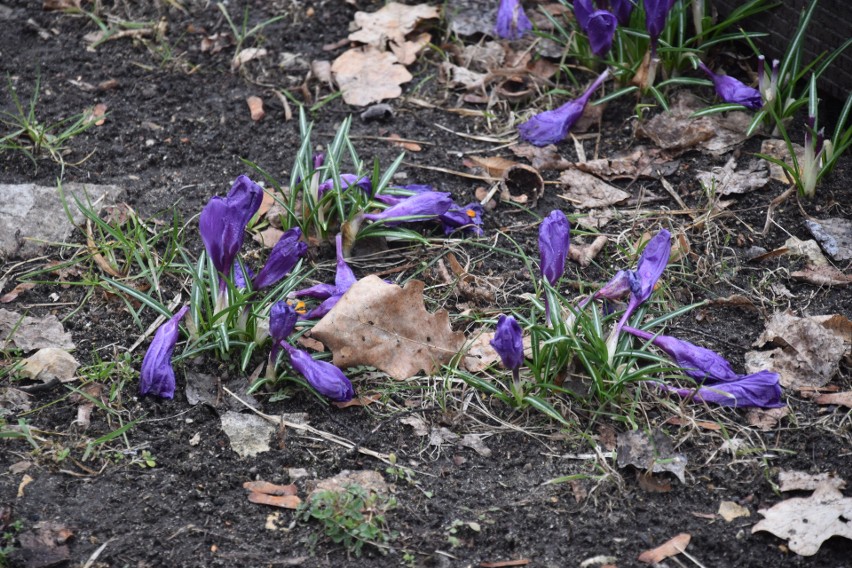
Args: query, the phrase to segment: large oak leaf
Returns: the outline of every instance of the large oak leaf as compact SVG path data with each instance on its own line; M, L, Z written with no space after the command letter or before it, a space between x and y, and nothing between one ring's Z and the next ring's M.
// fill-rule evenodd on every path
M432 373L451 360L464 345L465 338L463 332L453 332L450 326L448 313L443 309L431 315L425 308L423 297L424 284L419 281L410 281L402 288L394 284L388 284L376 276L368 276L355 283L328 314L322 318L312 330L312 336L321 341L332 350L334 364L342 368L363 365L376 367L396 379L405 379L422 371Z

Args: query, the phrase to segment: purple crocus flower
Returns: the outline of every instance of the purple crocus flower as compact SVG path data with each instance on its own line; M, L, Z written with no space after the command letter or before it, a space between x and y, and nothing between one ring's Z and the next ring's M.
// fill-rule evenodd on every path
M645 340L649 340L668 355L683 369L684 373L702 383L707 384L721 382L730 382L738 379L738 375L733 370L727 360L713 351L671 336L657 335L625 325L622 330Z
M239 262L235 262L233 268L233 282L235 288L243 290L247 288L247 281L252 279L254 276L253 272L248 265L244 266Z
M439 216L438 219L444 230L445 235L449 235L458 230L468 231L478 236L482 236L483 232L481 226L484 209L480 203L473 202L463 207L454 205L445 213Z
M730 76L716 74L707 67L704 63L699 61L697 65L712 79L717 95L724 101L730 103L739 104L747 108L754 110L760 109L763 104L760 91L744 84L740 81Z
M421 192L403 200L379 213L363 215L363 219L374 221L383 221L388 224L412 221L420 221L437 217L447 212L454 203L449 193L437 192Z
M552 287L564 274L566 260L570 245L570 223L562 210L553 210L542 222L539 229L539 245L541 272L543 276Z
M337 265L334 285L326 284L320 284L298 291L292 292L291 297L310 297L323 300L321 304L311 310L302 317L306 319L315 319L326 315L357 280L352 270L344 259L342 249L342 235L337 233L336 238Z
M513 316L506 316L501 314L498 319L495 334L490 344L500 357L504 366L512 371L514 380L517 383L519 379L519 369L524 361L522 330L520 326Z
M307 252L307 245L300 240L302 235L301 228L295 227L285 232L273 248L266 263L259 273L253 278L252 283L256 290L262 289L275 284L288 274L296 264Z
M591 96L609 75L609 70L605 70L580 97L565 104L556 109L539 113L523 124L519 126L519 135L525 140L536 146L544 146L557 143L564 139L571 128L581 116L586 105Z
M324 396L336 402L345 402L351 400L355 395L353 386L347 377L335 366L327 362L315 360L306 352L295 348L285 341L279 344L288 352L292 367L305 378L312 388Z
M615 15L605 10L598 10L590 14L585 31L588 37L592 51L597 56L602 57L610 51L618 22Z
M674 4L675 0L643 0L646 16L646 29L650 37L651 57L656 59L656 52L659 38L664 29L669 12Z
M516 40L521 38L524 34L532 29L532 25L525 12L518 0L500 0L500 2L497 13L495 32L498 36L505 39Z
M610 10L616 17L619 25L626 26L628 25L634 6L632 0L610 0Z
M140 374L140 396L149 394L163 398L172 399L175 391L175 376L171 361L179 334L179 323L190 307L185 305L170 319L158 329L143 359Z
M226 288L225 279L230 273L237 254L243 243L245 227L260 207L264 191L246 176L240 175L225 198L214 196L202 210L199 220L200 233L208 255L222 278L220 280L220 292Z
M733 381L713 384L712 386L703 386L697 389L678 388L662 384L657 385L664 390L675 393L684 398L690 397L694 400L713 403L725 406L774 408L786 406L781 399L782 393L777 373L765 370L748 375L740 375Z

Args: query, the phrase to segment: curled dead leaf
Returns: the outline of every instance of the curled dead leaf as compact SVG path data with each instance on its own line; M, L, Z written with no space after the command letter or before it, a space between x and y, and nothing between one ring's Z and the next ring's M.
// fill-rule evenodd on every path
M680 534L654 549L643 551L637 559L641 562L649 564L657 564L670 557L675 556L685 551L691 539L691 535L687 533L680 533Z
M399 97L402 93L401 84L411 81L413 77L403 65L399 64L396 56L388 52L383 52L371 47L360 49L350 49L337 58L332 65L332 73L343 95L344 102L356 106L365 106L386 99Z

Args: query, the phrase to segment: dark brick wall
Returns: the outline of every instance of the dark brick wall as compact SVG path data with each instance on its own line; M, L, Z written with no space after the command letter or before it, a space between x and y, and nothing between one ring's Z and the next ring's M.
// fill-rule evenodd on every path
M838 47L847 39L852 36L852 0L820 0L811 21L805 44L806 63L823 51L830 52ZM771 33L770 37L762 38L756 43L762 50L768 62L775 58L781 58L793 36L801 13L810 0L782 0L781 5L760 14L745 23L743 28L749 31L758 31ZM837 59L823 76L819 85L820 89L837 98L845 100L852 87L852 46ZM727 0L710 0L721 14L726 14L743 2Z

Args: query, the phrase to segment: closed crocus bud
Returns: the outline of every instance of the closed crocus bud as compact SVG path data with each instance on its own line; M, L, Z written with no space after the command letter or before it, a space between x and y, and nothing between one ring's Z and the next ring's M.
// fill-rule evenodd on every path
M287 351L292 367L306 379L310 386L322 395L336 402L345 402L351 400L355 394L352 384L342 371L332 364L314 359L306 352L293 347L286 342L282 342L280 346Z
M588 20L585 30L593 53L601 58L610 51L618 22L615 16L611 13L605 10L598 10L591 13Z
M447 212L454 203L449 193L437 192L422 192L407 198L379 213L363 215L363 219L373 221L382 221L389 224L411 221L420 221L437 217Z
M532 29L532 25L525 13L523 7L519 4L518 0L500 0L497 16L495 31L498 36L505 39L516 40L521 38L524 34Z
M243 243L245 229L248 223L260 207L264 191L246 176L240 175L225 198L214 196L202 210L199 220L199 230L208 255L217 270L223 279L230 274L236 256ZM225 281L220 279L220 290L225 288Z
M656 51L659 38L664 29L669 12L674 4L674 0L644 0L644 6L646 14L646 29L650 37L650 45L652 58L656 58Z
M634 6L632 0L610 0L610 7L611 11L616 17L619 25L626 26L629 24L630 17Z
M655 335L646 331L636 329L625 325L622 330L646 341L651 340L652 344L661 349L681 367L685 374L695 379L700 383L708 384L719 382L728 382L737 380L738 376L733 370L727 360L713 351L674 337L662 335Z
M275 284L290 272L297 263L307 253L307 245L301 241L302 232L297 226L285 232L273 248L265 265L252 281L255 290L259 290Z
M748 375L740 375L733 381L715 384L694 389L677 388L666 385L659 384L662 389L676 393L683 398L690 397L696 401L719 404L723 406L742 407L776 408L786 406L782 399L782 392L779 382L779 374L769 371L761 371Z
M553 210L542 222L539 229L539 245L541 273L550 285L554 285L563 275L570 244L570 224L564 213L560 210Z
M188 310L189 306L184 306L170 319L158 329L143 359L140 374L140 395L153 395L163 398L172 399L175 391L175 376L171 361L179 334L179 323Z
M521 367L524 361L522 330L515 318L511 316L500 315L498 319L495 334L490 344L500 357L505 367L514 371Z
M697 64L712 80L717 94L724 102L738 104L753 110L760 109L763 104L760 91L744 84L740 81L730 76L716 74L707 67L702 61Z
M270 311L269 332L275 344L287 339L294 329L299 316L291 305L284 301L277 301L272 307Z
M556 109L539 113L526 122L519 126L519 135L525 140L536 146L544 146L558 143L566 137L569 131L582 115L585 107L592 94L605 80L610 73L606 69L580 97L565 104Z

